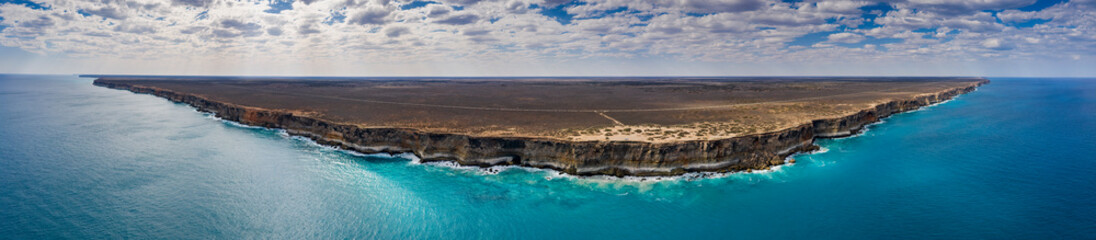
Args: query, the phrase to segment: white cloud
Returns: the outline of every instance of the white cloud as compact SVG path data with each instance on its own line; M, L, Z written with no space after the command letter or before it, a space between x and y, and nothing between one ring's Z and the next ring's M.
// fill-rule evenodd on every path
M952 15L967 14L978 11L985 10L997 10L1024 7L1034 4L1037 0L908 0L897 5L906 7L939 13L947 15Z
M864 40L866 38L863 36L858 34L846 32L841 32L839 33L835 33L828 36L827 38L830 42L845 43L851 44L858 43Z
M839 1L806 2L799 8L805 10L811 10L825 12L847 14L854 14L861 13L860 8L872 4L868 1Z
M399 37L399 36L411 33L409 28L401 26L390 26L385 28L384 32L386 36L394 38Z
M997 50L1006 50L1011 49L1011 44L1008 43L1004 40L996 38L989 38L991 39L986 39L981 42L981 46L988 49Z
M873 20L862 18L860 8L875 3L866 1L805 1L793 4L775 0L595 0L576 5L563 5L566 13L573 14L570 24L562 24L530 5L559 6L570 1L509 0L479 1L466 0L446 1L412 9L399 8L410 1L363 1L329 0L297 1L289 9L276 14L265 12L271 8L267 0L175 0L168 2L149 0L117 1L49 0L50 9L40 10L13 3L0 4L0 45L53 56L87 59L112 58L143 59L150 63L178 61L240 61L339 62L367 64L421 64L426 61L561 63L599 59L650 61L707 62L731 64L799 62L810 61L875 62L885 59L912 61L939 58L974 61L996 58L1038 60L1072 59L1072 55L1082 56L1082 61L1096 54L1096 17L1089 1L1074 1L1035 12L1005 10L995 15L981 10L999 10L1028 4L1027 0L979 1L910 0L893 2L895 9ZM795 41L811 33L841 31L804 44L817 46L790 46ZM1047 23L1029 27L1009 25L1032 19L1049 19ZM833 43L869 44L860 48L832 48ZM870 23L878 28L858 28ZM884 43L867 39L888 39Z
M448 25L465 25L474 23L480 20L480 17L474 14L460 14L458 15L454 15L444 18L433 21L434 23Z
M367 6L350 12L347 19L347 23L362 25L382 25L390 21L389 17L391 13L391 10L377 6Z
M680 4L687 12L702 13L736 12L752 11L760 9L764 6L764 2L760 0L680 0Z

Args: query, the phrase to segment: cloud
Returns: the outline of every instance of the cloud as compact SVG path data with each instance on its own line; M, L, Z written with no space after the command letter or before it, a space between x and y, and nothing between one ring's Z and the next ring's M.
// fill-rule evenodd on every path
M228 30L222 29L216 29L212 31L213 35L220 38L232 38L240 36L240 33Z
M836 33L827 36L828 41L832 42L841 43L853 44L858 43L866 39L865 37L859 34L846 32L842 32Z
M456 15L452 16L439 20L434 21L434 23L449 25L465 25L473 23L479 20L480 18L479 16L471 14L462 14L460 15Z
M433 18L440 17L445 15L451 12L451 8L446 6L440 5L431 5L428 11L428 12L427 16Z
M987 10L999 10L1013 8L1018 8L1028 6L1034 4L1037 0L909 0L907 1L898 3L900 7L905 7L927 11L934 12L946 15L954 15L967 14L978 11Z
M298 34L303 35L309 35L321 33L321 31L315 28L316 27L312 24L305 24L297 26L297 30Z
M211 33L216 37L221 38L250 37L261 35L263 33L262 26L254 22L247 22L237 19L227 18L229 19L222 19L216 23L217 28L213 29Z
M390 26L385 29L384 32L386 36L392 38L396 38L402 35L411 33L409 28L401 26Z
M1077 5L1082 7L1091 8L1096 8L1096 0L1073 0L1068 3L1072 5Z
M262 28L262 26L256 23L250 22L245 22L235 19L224 19L219 22L222 27L231 28L243 32L255 32Z
M389 21L388 16L390 15L391 11L387 9L379 7L370 6L369 7L352 12L347 20L347 23L361 25L383 25Z
M1007 50L1012 48L1011 45L1000 39L996 38L992 38L990 39L986 39L981 42L981 46L988 49L997 50Z
M504 5L504 6L506 10L507 11L511 13L525 13L528 9L528 4L522 1L518 1L512 0L508 2Z
M976 32L1000 32L1005 26L997 22L997 18L992 13L982 12L959 16L952 16L929 12L918 11L907 9L902 9L888 13L886 16L877 19L873 22L889 27L910 30L939 27L945 27Z
M92 9L86 9L82 11L92 15L100 16L106 18L119 20L123 20L127 17L125 13L116 8L110 7L102 7L104 8Z
M114 31L127 33L138 34L146 34L155 33L156 29L151 26L135 24L121 24L114 27Z
M573 1L571 0L543 0L537 3L540 5L542 5L548 7L553 7L571 2Z
M54 26L55 24L53 18L46 16L40 16L36 18L28 21L23 21L20 26L33 29L39 29Z
M279 36L283 34L283 30L281 28L277 27L272 27L274 28L268 28L266 31L268 35L275 36Z
M765 5L759 0L681 0L681 5L685 8L685 12L700 13L739 12L757 10Z
M110 37L114 36L110 33L106 32L87 32L83 33L85 36L102 37Z
M491 32L489 31L491 30L483 29L471 29L469 30L465 30L463 31L463 35L468 36L481 36L486 35Z
M164 1L69 0L50 2L48 10L11 3L0 4L0 45L37 53L141 59L190 59L197 62L246 56L253 59L327 62L379 62L387 64L415 64L428 59L448 59L456 61L567 62L604 59L731 63L840 62L916 61L929 62L938 59L974 62L987 59L1068 60L1076 54L1083 59L1096 59L1096 0L1075 0L1036 11L1017 10L1030 0L990 0L968 1L925 0L886 0L895 10L865 15L860 8L878 3L866 0L802 1L757 0L589 0L574 4L569 0L439 0L424 7L403 9L408 1L362 0L317 0L294 2L291 9L271 14L268 0L172 0ZM572 16L570 24L560 24L548 14ZM1016 26L1040 18L1038 25L1020 27ZM852 44L865 46L857 48L829 47ZM155 49L160 52L151 56L148 49Z
M185 6L202 7L206 7L212 4L214 0L171 0L171 3L177 5Z
M860 8L872 4L867 1L839 1L825 1L810 3L806 3L799 9L823 12L845 14L857 14L862 12Z

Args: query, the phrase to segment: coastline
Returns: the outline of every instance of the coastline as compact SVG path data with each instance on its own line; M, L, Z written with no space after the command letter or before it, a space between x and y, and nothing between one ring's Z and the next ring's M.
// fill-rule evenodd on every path
M479 136L427 132L405 128L372 128L334 122L284 111L265 109L215 101L196 95L132 84L124 81L104 81L97 79L92 83L98 86L157 96L194 107L199 111L211 113L224 120L262 127L284 129L288 134L308 138L318 143L365 154L385 153L393 155L411 153L424 162L451 161L461 165L485 167L510 165L554 170L577 176L603 175L616 176L676 176L688 173L718 173L761 170L784 164L789 155L818 149L813 143L816 138L837 138L855 135L867 125L894 114L913 110L944 101L975 90L990 81L983 79L968 86L918 96L911 99L894 100L842 117L816 120L786 129L765 133L711 140L694 140L663 143L624 141L572 141L542 138Z

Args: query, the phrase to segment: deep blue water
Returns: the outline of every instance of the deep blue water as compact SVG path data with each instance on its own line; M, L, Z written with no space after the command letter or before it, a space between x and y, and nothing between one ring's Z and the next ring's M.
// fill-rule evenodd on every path
M379 238L383 239L494 238L570 239L575 238L803 238L820 239L887 238L1096 239L1096 80L1064 79L996 79L979 90L943 104L889 118L859 137L818 142L829 151L797 157L798 163L771 172L738 174L712 179L645 182L567 177L544 171L509 169L495 175L476 170L416 164L401 158L357 156L286 136L278 131L234 125L156 97L91 86L91 80L67 76L0 76L0 238L290 238Z

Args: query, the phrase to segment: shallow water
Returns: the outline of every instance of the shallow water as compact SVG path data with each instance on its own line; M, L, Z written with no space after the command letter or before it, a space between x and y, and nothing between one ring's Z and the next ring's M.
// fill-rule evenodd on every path
M818 141L828 151L795 157L799 162L773 171L694 180L648 181L569 177L546 171L504 167L497 175L477 169L418 164L400 157L360 156L325 147L273 130L235 125L157 97L91 86L91 80L65 76L0 75L0 230L0 238L379 238L383 239L490 238L831 238L1096 238L1096 80L1069 79L1001 79L954 100L919 111L892 116L859 137Z

